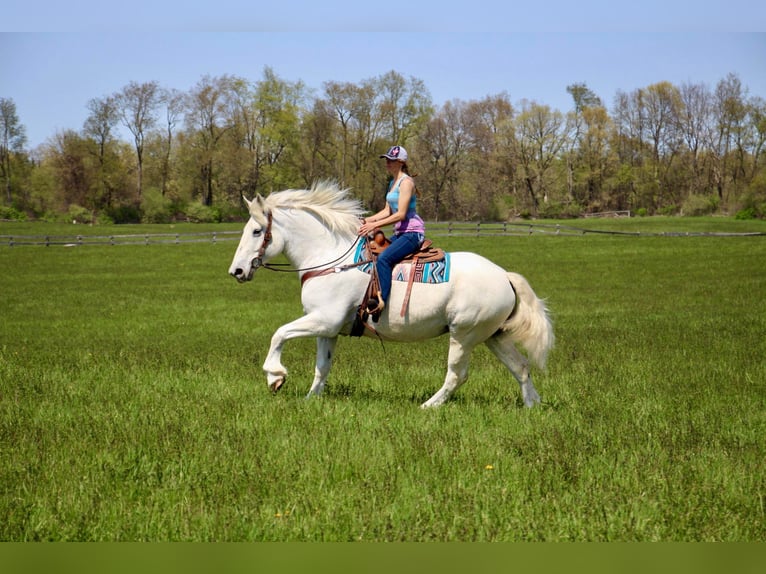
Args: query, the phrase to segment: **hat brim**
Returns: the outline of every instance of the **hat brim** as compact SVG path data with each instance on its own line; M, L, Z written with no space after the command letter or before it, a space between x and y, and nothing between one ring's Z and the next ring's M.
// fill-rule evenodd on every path
M381 155L380 154L379 158L383 158L388 159L394 161L404 161L397 157L393 157L385 154Z

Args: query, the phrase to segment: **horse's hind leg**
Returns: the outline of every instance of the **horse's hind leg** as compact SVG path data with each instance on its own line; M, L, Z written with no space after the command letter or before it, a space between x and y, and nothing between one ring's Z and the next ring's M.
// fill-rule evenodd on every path
M317 337L317 351L315 373L315 377L307 397L317 396L321 394L324 388L332 363L337 342L337 337Z
M540 402L540 398L533 384L530 372L528 360L518 351L514 344L510 333L502 333L492 337L485 342L487 346L492 352L508 369L513 375L519 383L524 403L526 407L531 407Z
M443 386L427 401L420 406L423 408L434 407L442 404L447 401L452 394L464 383L467 377L470 355L475 345L472 344L468 345L459 341L452 335L450 338L450 344L448 358L448 371Z

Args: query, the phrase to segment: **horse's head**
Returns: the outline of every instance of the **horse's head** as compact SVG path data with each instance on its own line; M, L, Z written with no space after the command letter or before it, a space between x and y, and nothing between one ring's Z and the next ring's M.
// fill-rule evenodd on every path
M281 250L281 241L277 239L272 229L272 213L266 209L265 200L258 194L254 200L250 201L244 198L249 210L250 218L245 227L238 247L229 270L230 275L240 282L245 282L251 280L256 269L261 266L270 258L277 255Z

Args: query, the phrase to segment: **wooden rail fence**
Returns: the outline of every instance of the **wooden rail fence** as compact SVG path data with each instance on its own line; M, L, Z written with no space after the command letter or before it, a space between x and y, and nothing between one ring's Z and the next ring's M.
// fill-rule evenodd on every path
M564 236L582 236L588 234L595 234L625 236L664 236L668 237L681 236L765 236L764 232L641 232L587 229L563 224L543 224L531 222L503 222L497 223L473 222L428 222L427 227L427 236L432 237L487 237L547 235ZM213 243L239 240L242 231L215 231L213 232L187 233L130 234L92 235L85 234L71 235L0 235L0 245L9 247L34 245L39 246L64 246L71 247L91 245L145 245L168 244Z

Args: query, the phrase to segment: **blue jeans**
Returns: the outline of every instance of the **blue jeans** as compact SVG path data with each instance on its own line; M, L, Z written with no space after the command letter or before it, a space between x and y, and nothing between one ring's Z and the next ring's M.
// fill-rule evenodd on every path
M394 235L391 239L391 243L382 253L377 260L377 269L383 301L387 303L390 295L392 280L392 272L394 266L408 255L416 252L420 247L424 240L424 235L420 233L410 232Z

